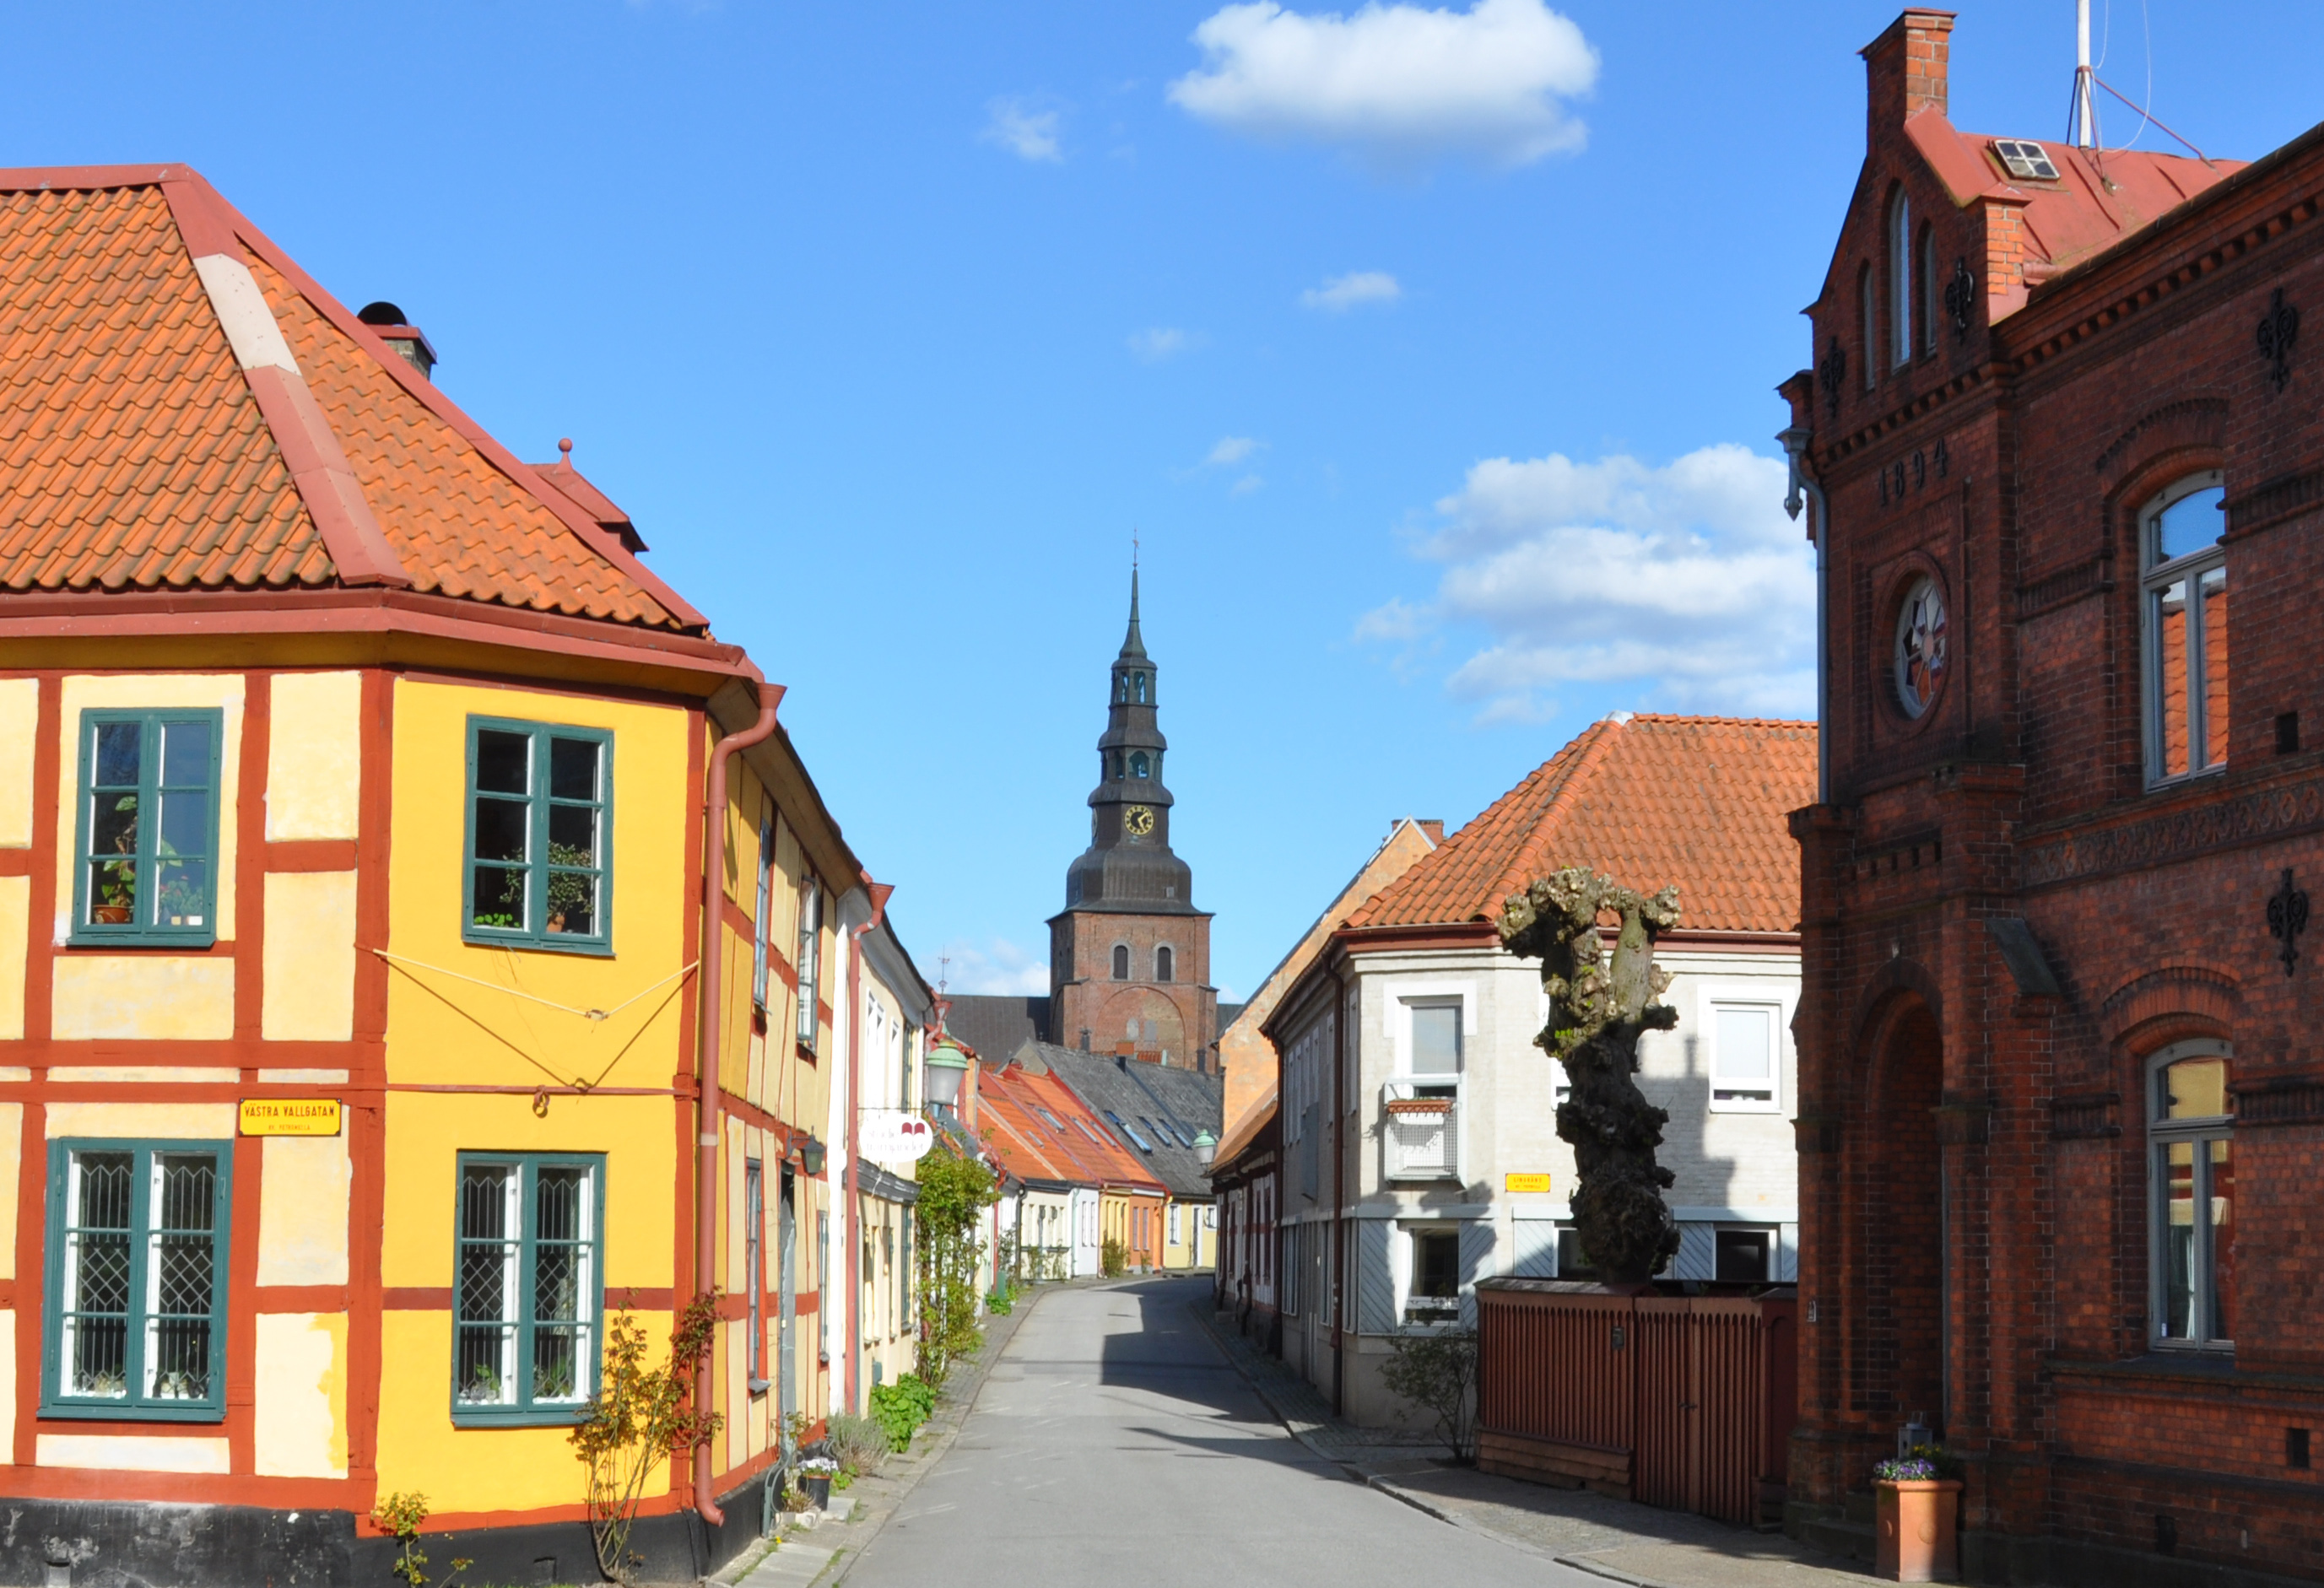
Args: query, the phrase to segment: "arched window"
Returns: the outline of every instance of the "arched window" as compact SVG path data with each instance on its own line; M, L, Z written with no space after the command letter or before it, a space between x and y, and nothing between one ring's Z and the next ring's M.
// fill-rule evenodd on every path
M1112 775L1115 780L1122 780L1126 775L1126 762L1122 752L1116 751L1112 756Z
M1874 272L1868 262L1860 267L1858 283L1858 341L1863 355L1861 361L1861 381L1864 391L1869 392L1875 388L1879 363L1877 349L1877 328Z
M1133 696L1135 703L1145 704L1148 697L1148 676L1141 671L1133 675Z
M1921 230L1919 251L1921 343L1923 353L1933 353L1937 348L1941 300L1935 260L1935 241L1932 227L1924 223Z
M2151 1186L2152 1334L2158 1346L2226 1350L2232 1343L2236 1299L2232 1214L2235 1194L2232 1156L2233 1113L2228 1050L2224 1043L2199 1039L2172 1044L2148 1060L2149 1168Z
M1131 778L1141 780L1148 778L1149 774L1149 762L1147 755L1141 752L1132 753L1130 758L1130 774Z
M1130 953L1127 945L1116 944L1112 949L1112 979L1119 981L1128 981L1130 975Z
M2182 478L2150 500L2141 515L2148 780L2158 783L2225 765L2228 752L2228 588L2221 538L2225 531L2223 475L2215 469Z
M1155 951L1155 980L1159 983L1171 983L1174 978L1174 951L1169 946L1160 946Z
M1114 697L1117 702L1126 702L1129 697L1129 675L1118 673L1115 676L1115 693Z
M1894 365L1899 368L1908 364L1913 355L1913 281L1912 254L1913 242L1909 200L1901 189L1892 198L1889 233L1891 340Z

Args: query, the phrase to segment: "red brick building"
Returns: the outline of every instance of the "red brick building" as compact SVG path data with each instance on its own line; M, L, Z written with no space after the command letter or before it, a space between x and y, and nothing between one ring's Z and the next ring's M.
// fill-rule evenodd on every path
M1910 10L1870 46L1868 156L1812 318L1816 367L1789 381L1792 447L1822 549L1826 787L1793 821L1803 848L1800 1110L1802 1405L1791 1469L1794 1528L1829 1528L1917 1414L1965 1457L1964 1565L1980 1580L2223 1582L2324 1576L2324 1487L2310 1453L2324 1414L2324 976L2300 887L2324 876L2324 687L2316 612L2324 576L2324 367L2297 338L2299 311L2324 309L2324 128L2248 165L1962 134L1946 119L1950 14Z

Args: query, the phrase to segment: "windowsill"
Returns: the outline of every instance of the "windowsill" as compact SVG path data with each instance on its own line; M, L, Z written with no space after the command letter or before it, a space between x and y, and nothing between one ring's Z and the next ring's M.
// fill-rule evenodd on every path
M108 1402L59 1402L43 1400L36 1416L41 1419L91 1421L220 1424L224 1419L223 1405L207 1404L186 1406Z
M772 1386L772 1380L761 1378L753 1378L748 1380L749 1392L752 1397L764 1396Z
M558 1408L455 1408L450 1418L456 1428L571 1426L583 1422L586 1408L577 1406Z
M2177 791L2208 778L2222 776L2228 771L2233 762L2222 762L2191 771L2153 780L2147 783L2145 792L2149 794L2163 794Z
M462 938L466 945L606 958L614 957L610 939L552 933L541 937L463 928Z
M64 946L68 949L97 949L115 950L145 948L175 949L212 947L218 939L214 928L169 928L125 929L116 934L84 927L72 929Z

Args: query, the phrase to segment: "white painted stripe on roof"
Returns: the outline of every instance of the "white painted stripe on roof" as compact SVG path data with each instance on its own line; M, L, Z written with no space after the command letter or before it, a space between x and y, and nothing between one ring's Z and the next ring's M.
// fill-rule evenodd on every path
M241 368L245 371L263 366L275 366L295 378L303 378L267 301L251 272L242 261L222 254L196 257L194 265L232 346Z

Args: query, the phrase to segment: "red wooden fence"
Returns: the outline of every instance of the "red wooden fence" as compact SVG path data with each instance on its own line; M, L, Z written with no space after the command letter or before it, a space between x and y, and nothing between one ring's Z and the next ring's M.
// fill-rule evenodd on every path
M1796 1412L1796 1300L1789 1290L1758 1297L1615 1294L1594 1285L1510 1278L1480 1284L1479 1451L1483 1469L1562 1486L1578 1486L1747 1525L1781 1512L1788 1440Z

